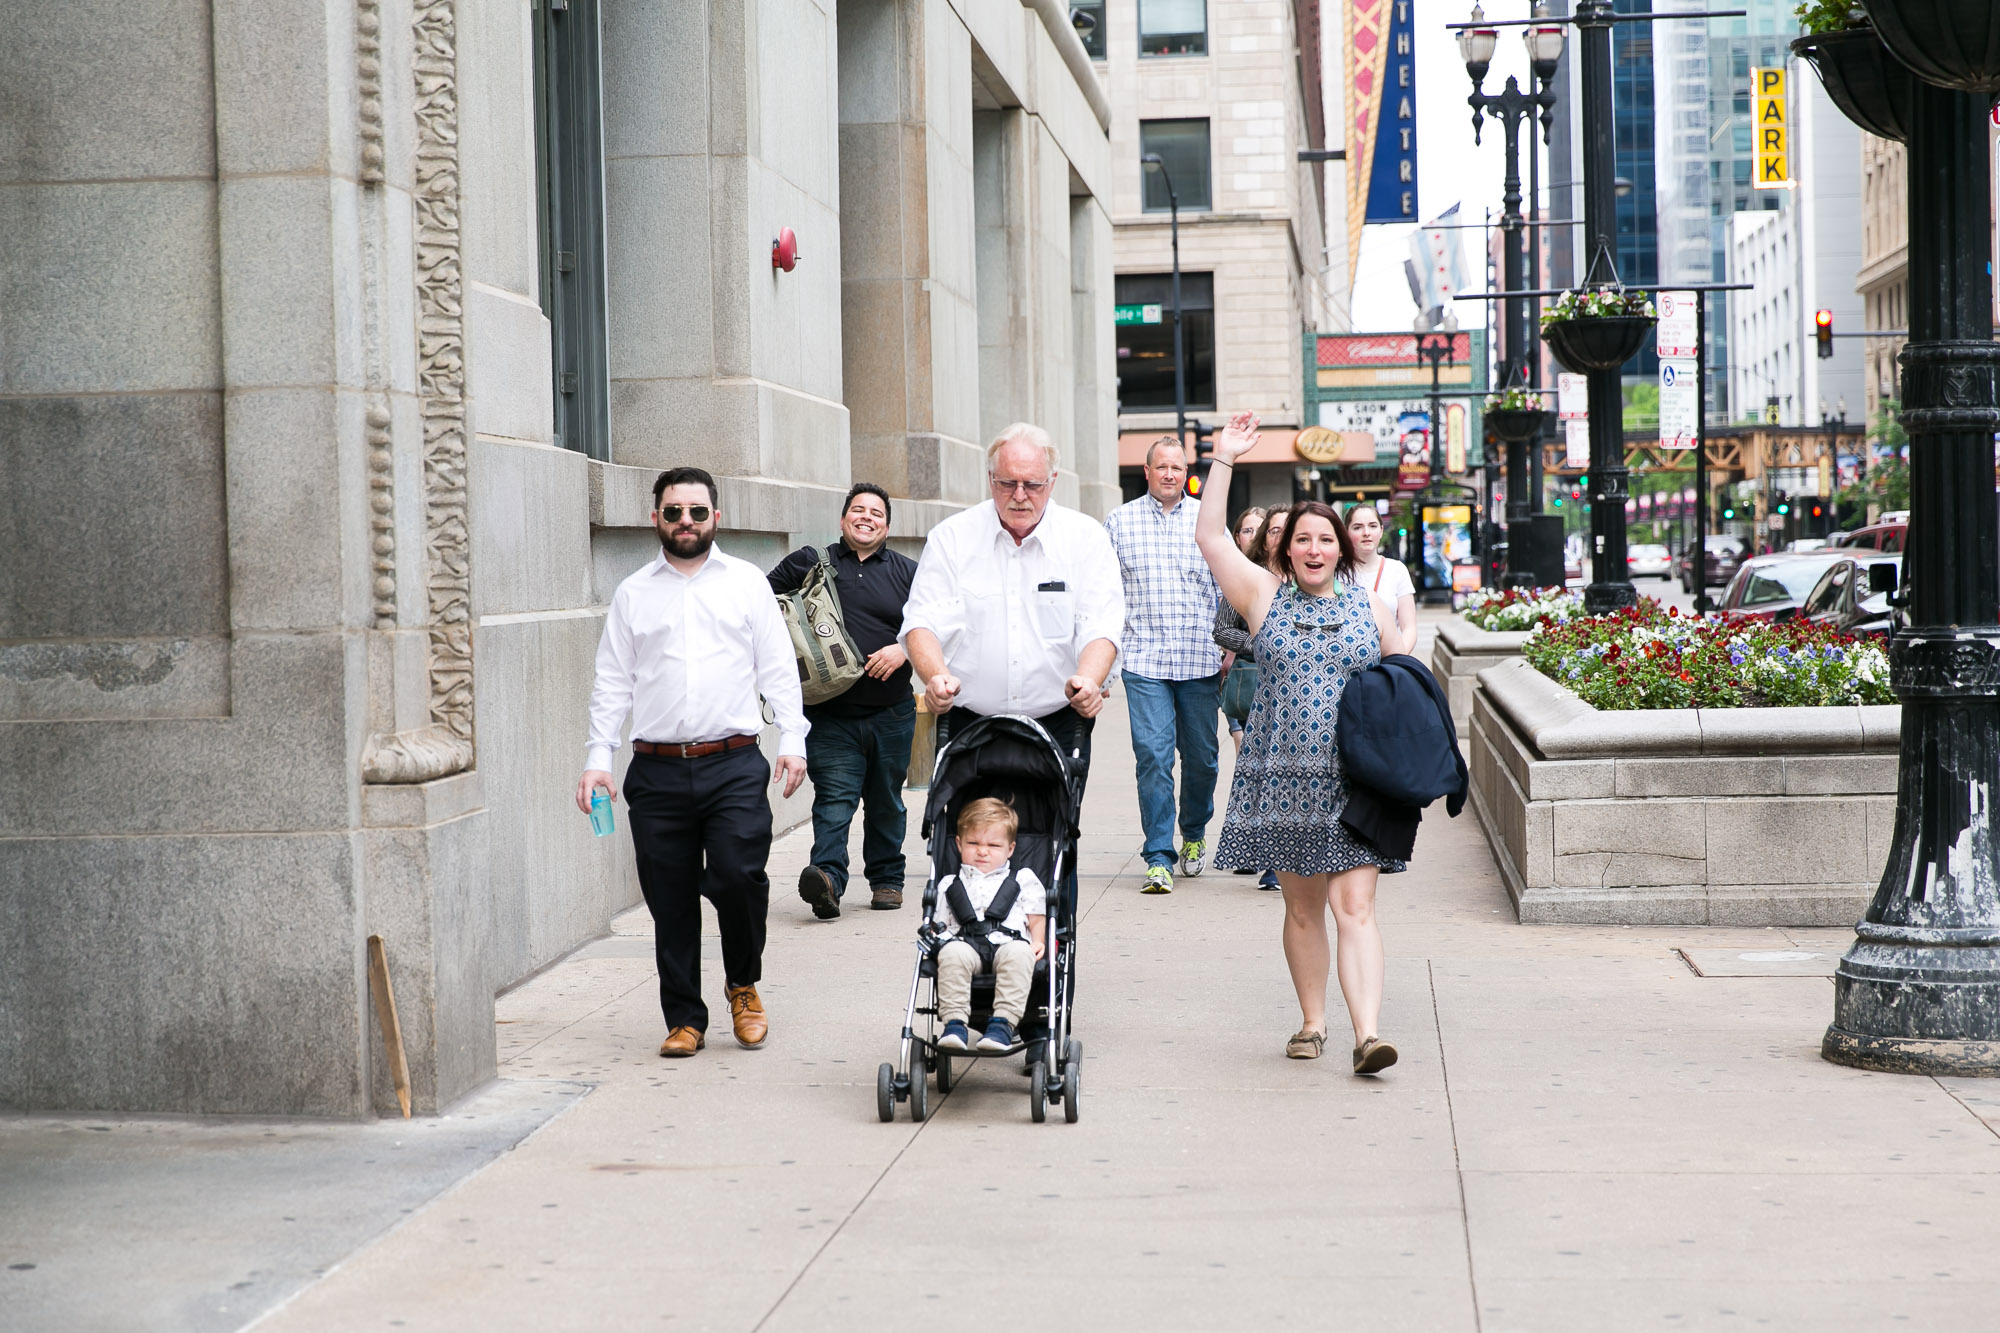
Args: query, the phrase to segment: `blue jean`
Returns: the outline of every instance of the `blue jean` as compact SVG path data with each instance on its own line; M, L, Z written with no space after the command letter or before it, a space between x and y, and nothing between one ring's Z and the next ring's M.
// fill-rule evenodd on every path
M813 718L807 741L807 769L814 786L812 863L831 879L836 896L843 895L848 881L848 831L858 807L863 810L863 871L872 889L903 889L906 869L903 845L908 817L901 793L909 765L915 726L914 699L860 716Z
M1214 790L1217 778L1220 675L1179 681L1159 680L1124 671L1144 842L1144 856L1148 866L1171 866L1177 858L1173 773L1175 750L1179 752L1181 764L1179 827L1182 841L1204 840L1206 825L1214 812Z

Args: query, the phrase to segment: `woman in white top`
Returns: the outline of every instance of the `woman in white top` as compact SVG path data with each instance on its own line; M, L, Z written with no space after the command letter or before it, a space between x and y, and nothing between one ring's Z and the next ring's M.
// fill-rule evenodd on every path
M1415 591L1411 575L1403 562L1383 555L1380 550L1384 531L1378 512L1371 504L1353 505L1347 512L1345 520L1356 552L1352 579L1392 615L1405 641L1414 644L1416 635Z

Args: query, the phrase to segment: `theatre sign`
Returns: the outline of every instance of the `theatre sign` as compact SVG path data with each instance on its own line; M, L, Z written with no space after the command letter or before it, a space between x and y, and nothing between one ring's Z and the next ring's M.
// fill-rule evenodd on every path
M1423 448L1427 449L1432 367L1418 356L1416 335L1407 333L1312 335L1305 336L1305 399L1308 420L1335 432L1367 432L1374 437L1377 465L1395 469L1418 445L1409 438L1413 431L1424 435ZM1461 472L1484 465L1482 400L1488 384L1484 331L1459 331L1453 339L1451 360L1439 368L1438 381L1444 428L1446 471Z

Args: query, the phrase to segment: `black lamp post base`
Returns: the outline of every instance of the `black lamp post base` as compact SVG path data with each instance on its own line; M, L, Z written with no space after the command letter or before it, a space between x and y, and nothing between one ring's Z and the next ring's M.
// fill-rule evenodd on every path
M1587 615L1602 615L1635 606L1638 600L1637 590L1629 581L1588 584L1583 591L1584 605Z
M1876 1072L1959 1077L2000 1077L2000 1042L1903 1038L1853 1033L1833 1025L1825 1033L1821 1049L1822 1057L1829 1062Z

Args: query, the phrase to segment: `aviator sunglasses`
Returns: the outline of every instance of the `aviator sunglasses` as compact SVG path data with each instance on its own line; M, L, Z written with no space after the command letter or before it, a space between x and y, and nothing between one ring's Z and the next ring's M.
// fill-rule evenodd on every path
M711 506L704 505L662 504L659 509L660 516L669 523L679 523L685 510L690 520L698 524L708 520L712 512Z

